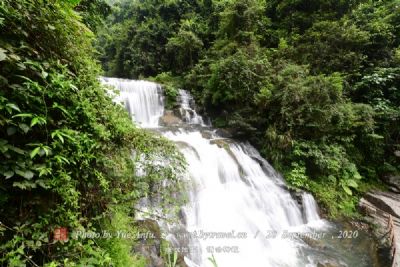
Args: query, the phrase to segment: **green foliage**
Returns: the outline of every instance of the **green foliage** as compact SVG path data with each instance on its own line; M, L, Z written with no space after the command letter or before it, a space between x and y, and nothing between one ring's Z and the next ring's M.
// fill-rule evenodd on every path
M107 38L100 35L100 45L106 47L101 58L107 72L125 77L156 76L161 80L168 80L167 97L174 96L175 88L187 88L212 118L214 126L228 128L238 137L251 141L286 177L291 186L311 190L332 216L354 215L357 200L362 193L373 186L379 186L380 176L399 173L400 159L393 154L400 149L399 129L400 107L399 85L400 39L399 0L377 1L355 1L253 0L205 1L181 1L179 6L174 0L163 3L151 0L132 4L120 4L108 21Z
M132 78L137 78L141 75L148 76L155 76L162 72L172 71L174 74L186 71L196 63L201 53L202 48L211 34L207 30L207 21L205 11L213 8L202 1L164 1L153 0L130 2L126 1L118 2L113 6L114 15L109 17L106 27L99 33L98 44L96 45L103 54L100 58L107 75Z
M154 81L160 84L162 84L164 92L165 99L164 100L164 104L166 108L171 110L172 109L177 106L177 98L179 94L178 88L182 82L177 78L173 76L172 76L170 72L164 72L159 74L155 77L154 78L150 77L149 79Z
M132 249L136 241L132 238L126 238L125 235L136 236L139 230L134 226L132 218L129 214L129 210L126 207L114 206L110 211L107 217L102 220L101 229L106 229L101 233L104 235L108 234L112 235L112 238L102 238L97 241L98 245L108 252L110 260L114 266L129 266L142 267L146 266L146 261L145 259L131 253Z
M108 3L104 0L78 0L79 4L74 9L79 12L82 17L82 21L94 32L96 32L98 28L103 24L103 20L111 13L111 8Z
M171 194L180 188L179 174L184 168L183 160L172 143L135 127L124 109L113 103L98 79L100 72L92 56L94 51L91 45L93 34L81 21L81 17L72 9L77 7L76 2L23 0L25 1L1 1L0 6L0 87L0 190L0 265L9 266L128 266L143 266L143 261L130 255L132 245L120 240L98 242L93 239L79 239L71 238L66 242L55 241L51 233L58 227L65 227L71 232L78 229L97 232L104 228L129 227L128 220L133 220L135 214L117 210L115 206L131 209L138 199L156 194L163 199L166 208L175 201ZM160 157L167 159L164 165L155 163ZM166 186L164 180L170 181Z
M331 21L322 21L314 24L300 37L295 39L294 43L295 49L294 53L297 53L293 57L311 65L312 71L319 72L329 73L337 71L350 73L359 71L357 70L364 66L366 58L364 52L369 41L369 37L368 32L360 30L357 26L349 22Z
M184 71L189 69L194 66L194 62L198 57L200 53L203 46L203 42L196 34L197 30L196 27L198 22L192 19L186 19L181 22L179 31L174 35L168 39L166 46L166 52L169 53L174 60L173 62L177 65L178 69Z
M289 185L294 187L295 188L303 188L308 189L308 179L309 179L306 174L306 167L302 166L297 163L292 163L292 168L290 172L285 176L286 180L289 184Z
M177 266L178 254L176 250L173 250L173 253L169 243L165 241L162 243L161 250L161 256L165 259L166 263L166 267L175 267Z

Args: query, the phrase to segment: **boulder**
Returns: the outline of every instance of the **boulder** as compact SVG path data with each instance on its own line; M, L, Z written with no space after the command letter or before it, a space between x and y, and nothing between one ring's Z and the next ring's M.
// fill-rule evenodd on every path
M210 144L215 144L221 148L229 149L227 148L229 148L229 144L230 140L224 138L220 138L218 139L214 139L210 140Z
M161 126L169 126L178 125L183 123L181 119L175 115L174 114L172 111L167 110L164 115L160 118L160 122L159 120Z
M232 138L233 136L232 131L228 129L224 129L220 128L216 130L216 134L222 137L227 138Z
M392 215L394 226L395 246L400 248L400 194L393 193L389 192L384 192L374 191L366 194L360 201L359 205L363 212L367 215L371 222L377 226L375 230L375 234L380 242L378 249L382 251L389 251L393 245L389 243L388 226L388 221L389 215ZM396 250L394 257L397 262L400 262L400 251Z
M375 191L367 193L367 194L363 197L371 203L378 209L395 217L400 218L400 195L395 193L385 192L384 192Z
M210 139L214 138L213 132L209 131L201 131L201 133L202 137L206 139Z

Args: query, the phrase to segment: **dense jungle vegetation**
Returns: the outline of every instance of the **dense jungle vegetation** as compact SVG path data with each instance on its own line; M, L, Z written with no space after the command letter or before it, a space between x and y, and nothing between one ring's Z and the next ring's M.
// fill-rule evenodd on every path
M144 266L145 260L131 252L134 240L125 239L91 239L70 237L68 242L55 241L52 233L57 227L95 232L122 230L135 232L133 205L142 197L157 194L163 199L166 208L176 201L171 194L182 186L178 179L186 166L181 155L171 142L136 127L125 110L114 103L98 79L101 74L118 77L152 79L164 84L169 97L176 96L178 87L190 90L202 112L211 118L214 126L226 129L239 139L250 140L285 177L290 187L308 190L314 194L330 216L355 216L358 199L368 188L383 187L381 179L389 175L399 175L400 166L400 0L369 1L365 0L163 0L0 0L0 266ZM161 165L156 163L161 156L169 162ZM158 190L165 179L169 180L168 186Z
M111 8L102 1L78 0L0 0L0 138L0 266L144 266L144 259L131 253L134 240L121 238L107 239L94 239L74 237L73 230L93 233L123 231L135 234L133 205L139 199L157 192L167 206L173 199L169 194L179 186L178 178L184 166L181 156L170 142L135 127L126 111L119 105L114 104L99 81L100 68L94 59L95 51L91 44L94 39L93 31ZM68 242L57 241L52 233L56 227L64 227L70 230ZM165 165L155 164L152 160L161 157L168 161ZM164 179L170 180L169 186L159 189Z
M169 95L174 95L177 87L190 90L205 114L211 117L214 126L229 129L236 137L251 141L275 167L283 173L290 186L311 191L332 217L355 215L357 202L362 193L371 188L382 187L381 177L399 173L399 162L400 120L400 0L369 1L363 0L342 1L320 0L202 0L113 1L112 14L107 18L106 26L99 32L97 44L100 60L107 75L130 78L151 78L165 84Z

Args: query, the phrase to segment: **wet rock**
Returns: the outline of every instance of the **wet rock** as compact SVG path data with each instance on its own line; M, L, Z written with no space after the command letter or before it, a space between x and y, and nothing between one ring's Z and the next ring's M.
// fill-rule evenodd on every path
M182 120L178 117L174 115L173 111L171 111L167 110L163 116L161 117L159 122L161 126L169 126L182 124Z
M172 110L172 114L182 120L183 120L183 118L182 109L180 107L176 107L178 108L175 108Z
M133 249L134 253L137 253L143 256L147 261L146 267L163 267L167 266L166 260L162 256L161 249L162 245L169 242L161 238L161 230L156 220L146 219L145 220L136 221L135 225L140 229L141 233L145 233L141 239L140 237ZM184 261L184 256L180 253L178 253L177 262L177 267L188 267Z
M213 133L210 131L201 131L201 134L203 138L208 139L212 139L213 137Z
M400 176L396 176L386 175L388 176L384 176L382 179L389 187L390 190L395 193L400 193Z
M388 192L383 192L376 191L372 192L369 192L363 197L379 209L395 217L400 218L400 195Z
M300 207L303 207L303 202L302 195L304 192L304 191L299 189L295 189L295 190L290 188L286 186L287 190L289 190L289 192L294 200L295 200Z
M320 262L317 263L317 267L346 267L346 265L343 265L339 263L332 260L328 261Z
M359 205L361 210L367 215L370 222L377 226L374 233L377 237L379 241L379 250L383 253L387 253L390 249L391 244L389 243L388 236L388 219L389 215L393 215L395 238L396 247L400 247L400 194L393 193L389 192L384 192L374 191L366 194L360 201ZM399 263L400 261L400 251L398 251L395 257Z
M320 250L326 249L327 247L322 240L308 237L302 237L303 242L305 243L312 248Z
M175 266L180 267L189 267L184 260L184 256L180 254L179 253L177 260L177 265Z
M225 139L221 139L223 138L219 139L214 139L210 140L210 144L216 144L218 147L223 148L229 148L229 140Z
M134 246L133 251L141 255L146 258L148 262L147 267L164 267L164 261L161 256L161 232L158 223L153 220L147 219L136 222L136 226L140 229L141 232L147 232L154 236L151 238L145 238L139 239L136 245Z
M222 137L227 138L232 138L233 136L232 132L228 129L223 129L221 128L216 130L216 134Z

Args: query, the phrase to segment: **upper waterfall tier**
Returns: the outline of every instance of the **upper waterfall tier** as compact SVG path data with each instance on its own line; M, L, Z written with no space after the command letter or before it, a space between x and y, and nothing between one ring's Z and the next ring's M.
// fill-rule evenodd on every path
M161 88L158 84L146 81L138 81L114 78L102 77L102 83L113 86L121 93L115 97L115 102L123 102L126 108L132 117L132 119L138 123L141 127L148 128L158 127L159 123L159 118L163 115L164 111L163 97Z

